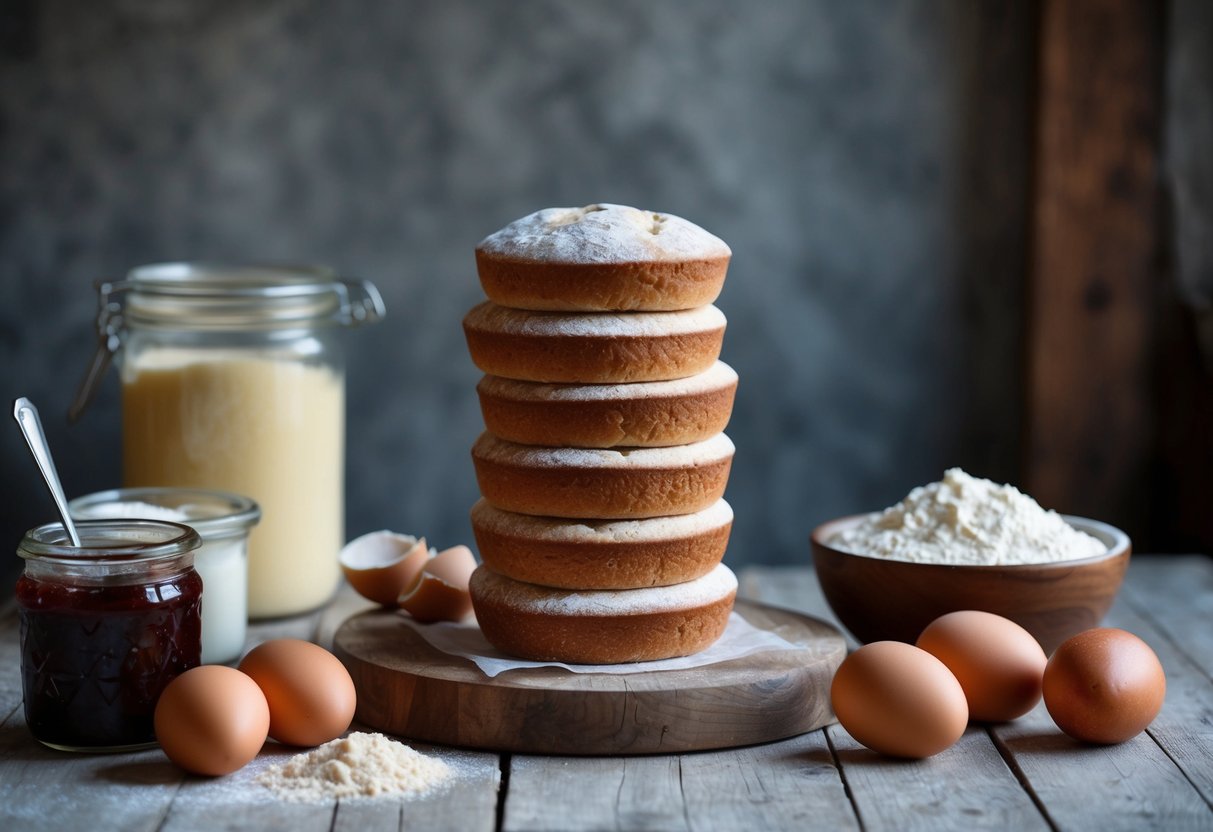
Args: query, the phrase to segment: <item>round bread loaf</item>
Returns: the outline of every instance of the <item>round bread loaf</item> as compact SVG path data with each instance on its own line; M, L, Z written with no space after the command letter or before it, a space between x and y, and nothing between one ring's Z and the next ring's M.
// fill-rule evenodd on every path
M485 373L515 380L593 384L606 384L667 380L687 377L707 370L719 357L726 321L719 309L710 305L680 312L656 312L577 314L523 311L485 302L471 309L462 322L472 361Z
M541 587L510 579L480 565L473 574L469 585L477 620L486 639L503 652L523 659L584 664L610 664L661 659L693 654L713 644L725 630L736 594L738 580L723 563L699 579L671 586L613 591L576 592Z
M481 498L471 510L472 525L482 562L495 572L518 581L549 587L579 590L609 590L664 586L695 580L713 569L724 557L733 521L733 509L722 498L702 511L686 515L622 521L573 521L538 517L502 511Z
M630 447L661 447L699 442L724 430L731 414L739 376L728 365L718 361L706 371L684 379L611 385L562 385L519 381L486 375L477 386L485 427L497 437L522 444L595 448Z
M689 309L712 303L721 291L732 250L723 241L694 224L676 216L611 204L600 204L577 208L548 208L523 217L484 239L476 248L476 262L482 286L489 299L501 305L521 309L559 311L660 311Z
M556 518L631 519L687 514L703 510L723 496L734 452L733 442L723 433L702 442L666 448L616 450L536 447L507 442L487 433L481 435L471 450L481 495L493 506L511 512Z

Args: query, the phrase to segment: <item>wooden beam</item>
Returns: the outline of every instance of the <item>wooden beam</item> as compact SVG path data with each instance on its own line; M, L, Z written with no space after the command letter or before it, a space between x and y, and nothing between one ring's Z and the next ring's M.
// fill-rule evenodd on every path
M1146 475L1153 448L1152 365L1153 324L1159 284L1156 175L1160 132L1161 12L1156 4L1134 0L1047 0L1041 5L1038 93L1027 315L1026 489L1046 507L1106 520L1139 534L1146 526Z

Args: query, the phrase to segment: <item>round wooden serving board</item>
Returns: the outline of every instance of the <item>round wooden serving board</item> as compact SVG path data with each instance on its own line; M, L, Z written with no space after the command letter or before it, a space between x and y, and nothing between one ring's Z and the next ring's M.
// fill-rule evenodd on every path
M795 736L833 722L828 693L833 674L847 653L843 636L829 624L785 610L739 601L734 610L755 627L777 633L798 649L764 652L693 669L619 674L575 674L560 668L515 669L488 678L470 661L434 649L394 611L373 611L353 616L341 625L334 638L334 651L350 671L358 692L357 720L386 733L439 744L528 753L595 755L673 753L747 745Z

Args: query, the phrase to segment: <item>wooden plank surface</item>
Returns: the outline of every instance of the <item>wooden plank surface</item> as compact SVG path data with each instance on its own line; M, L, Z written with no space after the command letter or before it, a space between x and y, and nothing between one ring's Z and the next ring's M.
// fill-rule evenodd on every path
M1148 732L1114 746L1092 746L1068 738L1055 727L1043 703L1023 718L991 730L1052 823L1059 829L1137 830L1144 829L1207 829L1213 826L1213 807L1208 798L1213 742L1213 689L1207 676L1175 647L1175 643L1134 608L1127 590L1113 607L1104 623L1133 632L1148 642L1161 659L1168 681L1168 696L1161 713ZM1183 570L1173 570L1173 578L1158 587L1159 599L1184 597ZM1140 557L1129 578L1158 569L1164 562ZM1180 565L1183 561L1167 557L1166 565ZM1189 618L1187 629L1194 629Z
M849 802L836 760L822 730L780 743L743 749L737 752L685 756L681 758L682 792L690 828L697 830L778 829L803 830L812 828L845 830L858 828L857 819Z
M1167 676L1168 696L1161 713L1149 730L1127 742L1111 746L1092 746L1072 740L1057 730L1042 703L1030 715L992 730L1057 828L1096 828L1101 830L1174 829L1208 829L1213 822L1213 804L1209 799L1213 767L1213 689L1206 674L1176 647L1176 643L1139 612L1125 594L1114 606L1104 624L1133 632L1149 643L1161 659ZM1166 582L1167 596L1181 598L1188 592L1181 585L1182 571L1174 571L1175 580Z
M827 729L865 830L915 830L970 829L1028 830L1049 828L1034 803L1018 782L986 731L980 727L970 727L955 746L934 757L919 761L895 760L875 753L856 743L841 725Z
M994 730L1000 746L1043 808L1051 824L1059 830L1094 830L1207 829L1213 820L1210 810L1167 754L1146 733L1115 746L1093 746L1080 743L1059 732L1042 704L1024 717Z
M1159 137L1160 44L1162 5L1134 0L1061 0L1041 4L1035 186L1028 285L1026 461L1025 489L1043 505L1074 515L1117 518L1134 539L1144 538L1147 471L1153 437L1153 317L1159 286L1156 263L1156 165Z
M929 760L916 762L886 759L861 748L837 725L782 742L727 751L654 757L588 758L513 756L421 747L452 764L459 775L451 788L422 800L333 801L317 804L282 804L251 781L259 770L293 752L270 744L254 764L230 777L210 779L184 775L157 750L124 755L70 755L44 749L28 737L20 707L15 619L11 607L0 611L0 694L11 710L0 727L0 830L217 830L538 829L956 829L1213 829L1213 654L1210 650L1213 604L1213 563L1206 558L1138 558L1108 622L1140 634L1156 649L1168 674L1168 697L1162 713L1148 732L1125 744L1104 748L1074 743L1055 729L1043 706L1016 722L992 728L971 727L956 747ZM831 620L814 575L809 569L759 568L739 575L743 594ZM324 639L344 616L365 604L345 593L327 609L311 616L253 626L249 643L284 635Z
M954 748L936 757L919 762L887 759L862 747L838 724L825 729L865 830L896 830L962 828L1032 829L1047 828L1043 817L1012 774L985 730L971 727ZM746 569L741 584L742 591L771 603L796 609L839 625L823 595L815 574L809 569Z
M1198 555L1190 556L1144 557L1134 559L1121 597L1148 617L1158 630L1169 637L1178 650L1198 664L1209 677L1213 679L1213 559Z
M572 673L553 667L521 668L489 678L468 659L441 651L395 610L376 610L350 618L336 633L333 650L349 670L359 691L358 719L385 732L431 742L518 753L606 755L683 752L726 748L792 737L834 721L828 702L828 687L846 652L846 643L835 628L815 618L742 600L734 607L734 616L755 632L777 635L795 648L762 651L685 669L623 673Z
M581 830L642 828L656 830L715 829L801 829L810 827L848 829L859 828L857 819L823 730L790 740L731 751L649 759L643 758L559 758L517 755L510 758L503 830ZM748 569L739 574L739 596L809 614L828 621L829 614L819 587L810 569Z
M497 829L497 813L501 780L500 757L482 752L447 749L412 743L419 751L439 757L454 769L457 778L448 789L431 798L412 801L388 800L341 802L338 806L335 829L353 832L374 829L420 830L424 832L479 832ZM388 822L381 824L373 822L375 810L373 804L397 805L400 820L398 826Z
M516 755L511 758L509 788L506 799L503 829L540 832L581 832L585 830L642 828L654 830L686 828L680 793L679 761L677 757L541 757Z
M1161 713L1147 731L1175 763L1209 806L1213 808L1213 560L1204 557L1170 558L1166 563L1143 557L1133 569L1132 579L1123 594L1123 603L1116 607L1109 622L1142 636L1158 654L1167 674L1167 696Z
M809 828L858 829L858 823L822 731L815 731L791 740L728 751L661 757L554 758L517 755L511 758L509 791L505 801L504 830L605 830L625 829L674 830L803 829Z
M7 717L0 725L0 831L11 832L138 830L281 830L285 832L417 828L432 830L494 830L501 774L498 755L422 746L418 749L445 760L457 773L451 787L417 800L385 799L298 804L280 802L253 780L261 770L300 751L270 742L252 764L225 778L205 778L184 774L158 750L115 755L70 754L48 750L29 737L20 703L19 651L15 609L11 604L0 611L0 707L9 707ZM272 638L324 639L348 613L364 608L366 603L345 588L327 608L306 615L253 624L249 630L248 647ZM350 730L368 730L356 723Z
M831 623L843 633L852 648L859 645L841 624L828 605L816 575L811 568L789 567L752 567L743 570L739 576L739 596L803 613Z
M1168 676L1170 693L1163 712L1149 733L1119 746L1100 748L1078 744L1059 732L1042 705L1021 720L986 730L971 727L958 745L929 761L913 762L886 760L859 747L839 725L827 729L865 829L960 829L968 827L1086 829L1213 828L1213 811L1207 801L1209 770L1213 765L1213 692L1207 672L1176 645L1203 657L1213 634L1213 563L1203 556L1182 557L1136 557L1122 597L1105 623L1134 631L1156 647ZM742 577L743 592L833 621L811 570L749 569ZM1139 605L1151 610L1171 627L1167 634L1137 613ZM975 794L979 805L964 805Z
M88 830L92 832L137 832L159 828L185 775L156 751L108 755L69 754L48 749L32 740L27 730L22 709L18 708L0 727L0 827L8 832L23 830Z

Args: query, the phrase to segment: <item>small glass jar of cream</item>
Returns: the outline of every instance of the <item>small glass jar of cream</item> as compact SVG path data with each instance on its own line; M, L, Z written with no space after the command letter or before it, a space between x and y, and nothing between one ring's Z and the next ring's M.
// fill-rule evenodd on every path
M21 668L26 722L33 736L48 747L72 751L121 751L154 746L153 710L162 691L177 676L200 663L202 581L193 567L193 552L202 543L195 530L177 523L143 520L85 521L77 525L81 546L73 546L61 524L45 524L26 533L17 550L26 563L15 588L20 627Z
M244 649L248 623L248 542L250 530L260 521L261 510L251 498L224 491L162 487L112 489L79 497L69 502L69 511L75 520L123 518L139 518L179 522L194 528L201 537L202 545L195 553L194 566L203 580L204 592L202 603L202 660L204 664L232 662L239 658Z

